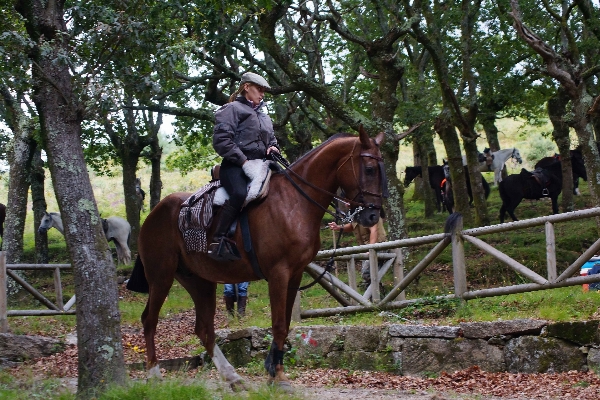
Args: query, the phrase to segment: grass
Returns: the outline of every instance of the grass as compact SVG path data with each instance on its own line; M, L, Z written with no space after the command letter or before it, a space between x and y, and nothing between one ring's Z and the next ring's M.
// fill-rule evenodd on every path
M249 400L261 400L266 399L275 400L286 399L295 400L303 398L296 395L285 393L278 389L263 384L242 393L233 393L227 389L219 387L208 387L205 379L206 370L200 370L193 376L183 371L172 373L166 379L147 381L131 380L126 385L109 387L106 391L94 398L98 400L138 400L142 399L163 400L177 399L182 400L237 400L241 398ZM8 400L24 400L37 399L60 400L75 400L76 396L71 389L66 386L64 381L51 378L41 379L31 376L23 376L18 381L5 372L0 371L0 398Z

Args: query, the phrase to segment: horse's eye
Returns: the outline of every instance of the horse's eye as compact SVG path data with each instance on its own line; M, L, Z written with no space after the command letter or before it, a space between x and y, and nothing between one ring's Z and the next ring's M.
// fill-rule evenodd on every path
M371 176L373 176L375 173L375 168L370 166L366 166L368 167L365 167L365 171L366 175Z

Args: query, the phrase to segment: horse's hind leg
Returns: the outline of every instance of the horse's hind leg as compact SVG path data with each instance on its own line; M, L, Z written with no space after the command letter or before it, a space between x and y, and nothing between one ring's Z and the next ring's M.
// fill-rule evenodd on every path
M156 353L155 340L156 329L160 310L166 298L173 283L174 276L166 277L157 283L149 283L149 295L146 306L141 317L146 345L148 377L161 377L158 361Z
M195 305L196 315L195 332L206 349L209 356L210 356L223 380L235 391L246 389L243 380L226 358L218 346L215 342L214 319L216 304L216 283L210 282L190 273L183 275L178 274L176 278L189 293Z

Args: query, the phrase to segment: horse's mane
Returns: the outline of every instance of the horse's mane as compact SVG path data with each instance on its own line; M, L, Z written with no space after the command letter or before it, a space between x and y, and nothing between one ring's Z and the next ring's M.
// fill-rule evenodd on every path
M301 156L295 161L291 164L291 166L310 156L321 148L334 141L341 138L345 138L352 137L356 138L357 136L353 135L353 134L345 132L341 132L335 134L319 145L308 151Z

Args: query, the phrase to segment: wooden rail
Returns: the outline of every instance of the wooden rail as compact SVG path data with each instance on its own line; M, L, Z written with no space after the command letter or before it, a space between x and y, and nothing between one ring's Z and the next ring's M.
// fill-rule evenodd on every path
M465 300L542 290L600 282L600 274L588 276L577 276L582 265L595 255L600 253L600 238L593 244L559 275L557 269L554 224L569 221L600 216L600 207L589 209L482 227L463 230L461 217L459 217L452 232L351 247L320 251L315 258L316 261L328 259L333 256L336 261L348 261L349 284L326 275L325 282L321 283L330 293L334 292L342 307L308 310L300 310L297 314L301 319L366 312L377 310L389 310L407 307L413 304L450 298L458 298ZM481 236L518 230L543 225L546 242L547 277L542 276L497 249L480 238ZM468 291L464 245L465 241L496 258L532 283ZM404 291L435 259L449 245L452 249L452 260L454 275L454 294L450 296L441 296L434 298L405 300ZM403 248L425 245L436 243L433 249L409 271L407 275L403 275ZM368 258L370 262L372 283L362 296L357 290L354 261ZM394 265L394 286L384 299L379 300L379 282L393 261ZM317 276L322 272L322 268L312 262L307 268L310 275ZM377 258L390 260L377 272ZM377 251L385 251L394 253L377 253ZM346 296L351 299L349 304Z
M71 309L75 303L75 295L64 305L60 270L73 268L70 264L6 264L6 253L0 250L0 333L4 333L8 332L8 324L7 317L12 316L41 316L64 315L74 315L75 311ZM30 293L39 301L49 309L47 310L8 310L7 291L7 277L11 277L14 281L18 283ZM45 270L52 271L54 276L55 298L55 302L51 301L17 274L14 271L17 270Z

